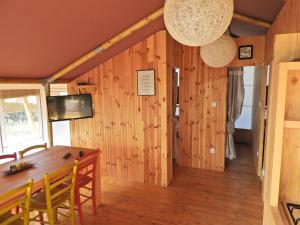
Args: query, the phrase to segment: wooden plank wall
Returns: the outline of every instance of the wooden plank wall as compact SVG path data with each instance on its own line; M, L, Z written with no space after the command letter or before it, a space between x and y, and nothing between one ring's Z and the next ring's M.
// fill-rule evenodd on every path
M270 90L268 98L269 105L271 105L277 95L271 91L276 88L276 87L279 76L276 71L276 68L280 62L287 62L291 61L300 57L300 33L292 33L290 34L279 34L275 35L272 48L267 49L267 54L271 60L271 67L270 84L269 88ZM274 169L278 170L279 162L274 162L273 158L277 157L276 156L272 147L272 142L276 141L272 138L272 134L274 130L273 126L272 121L274 122L272 118L271 108L270 107L267 123L267 138L265 146L266 151L265 154L264 165L265 175L263 180L264 206L264 225L271 225L269 221L275 220L268 217L274 217L277 215L268 214L269 209L274 206L271 199L279 199L277 193L273 191L274 187L274 181L278 178L274 174ZM282 14L286 16L277 18L278 21L290 20L289 15L295 15L293 9L287 14ZM291 0L285 4L287 5L295 0ZM284 6L283 11L287 10ZM292 17L296 20L297 17Z
M299 21L300 17L299 11L300 11L300 0L288 0L278 15L275 21L272 26L269 30L266 36L266 50L265 64L271 64L271 70L270 83L275 82L271 79L278 79L274 71L278 62L286 62L291 61L300 57L300 34L296 34L300 31L300 25ZM265 157L265 175L263 184L264 190L263 189L264 195L264 225L268 225L275 224L280 219L276 219L276 215L268 212L273 211L269 209L272 207L270 200L274 195L272 191L273 173L273 150L267 147L270 145L270 133L272 130L270 122L268 122L266 150ZM268 102L272 102L272 94L269 93ZM295 33L293 34L286 34L288 33ZM270 85L270 91L272 88Z
M279 78L277 73L275 69L279 62L289 62L295 58L300 57L300 34L279 34L275 36L272 57L269 91L268 100L269 105L271 105L275 94L272 94L272 84L277 82ZM270 117L271 111L271 107L268 112L267 127L267 138L265 146L266 151L264 160L265 164L264 169L265 167L264 190L264 195L265 199L270 199L270 192L272 179L272 169L273 163L271 160L273 157L273 150L269 147L274 139L271 138L271 132L273 132L273 128L271 127L272 123L272 118Z
M251 36L249 37L235 38L235 40L237 44L237 46L252 45L253 47L253 58L251 59L249 59L239 60L237 56L230 65L231 67L248 66L253 66L264 65L265 59L265 40L266 42L265 36Z
M300 32L300 25L299 21L300 17L299 11L300 13L300 1L298 0L291 0L287 1L278 15L275 21L272 26L269 30L266 36L266 64L270 64L273 58L274 46L274 39L276 34L295 33Z
M169 51L170 56L169 68L176 67L180 68L180 75L179 100L180 108L179 131L178 161L179 165L191 167L215 170L223 171L224 167L224 153L226 125L227 77L227 68L217 69L210 68L203 63L200 56L200 48L183 46L175 41L169 36ZM209 154L210 147L216 148L216 154ZM214 101L218 104L214 109L210 104Z
M82 89L82 92L91 92L93 97L95 116L91 119L71 121L71 145L94 148L98 147L103 150L102 161L102 172L104 176L112 176L123 180L136 181L166 186L172 180L172 130L173 126L172 117L172 70L173 66L181 68L180 106L181 105L179 152L179 164L192 167L224 171L224 158L226 123L227 68L217 69L210 68L202 62L199 53L200 49L184 46L174 41L165 31L161 31L139 43L76 79L70 83L70 87L79 82L83 82L97 85L95 89ZM156 70L156 97L138 97L136 91L136 70L153 68ZM263 63L260 48L258 47L251 62L237 61L238 66ZM259 46L264 42L264 37L236 40L240 43L251 44ZM216 148L216 154L209 154L209 148ZM218 104L216 108L210 106L213 100ZM69 88L70 93L77 93L75 88Z
M280 189L281 199L300 202L300 179L299 181L300 173L300 129L293 127L295 128L288 127L290 128L285 128L284 133L283 150L282 157L281 174L281 178ZM299 99L300 95L300 71L289 71L287 79L287 91L286 98L285 117L285 121L291 121L300 122L300 103Z
M85 90L85 92L91 92L93 97L95 116L91 119L76 120L71 122L71 145L94 148L98 147L103 150L102 159L102 174L105 176L112 176L123 180L132 181L136 181L159 185L167 185L171 178L168 175L168 157L170 157L167 139L167 100L166 39L166 31L161 31L140 42L132 47L102 64L73 81L70 85L71 86L79 82L85 82L98 85L96 90ZM137 70L144 69L155 69L156 77L155 81L156 87L156 96L147 97L137 96ZM71 93L77 92L73 88L69 88Z
M168 41L168 52L169 56L168 67L169 72L174 67L180 68L180 114L179 129L180 137L178 141L178 149L179 164L185 166L222 171L224 170L224 162L226 123L227 95L227 68L215 69L209 67L201 60L200 53L200 48L184 46L177 42L169 36ZM237 58L229 65L232 67L241 66L264 65L265 36L259 36L255 37L246 37L236 39L237 45L254 45L254 57L250 60L238 60ZM209 154L209 148L216 148L216 154ZM216 109L210 105L213 101L217 103Z

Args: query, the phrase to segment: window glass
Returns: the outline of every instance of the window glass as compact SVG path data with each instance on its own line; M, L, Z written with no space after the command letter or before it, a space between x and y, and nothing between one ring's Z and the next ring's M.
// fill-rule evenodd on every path
M254 83L254 75L255 67L253 66L247 66L249 67L245 67L243 68L244 72L244 77L243 75L244 81L244 85L253 85Z
M58 121L52 123L53 139L53 144L56 145L60 145L69 146L71 145L70 130L70 125L69 121ZM69 94L65 91L59 91L51 94L54 95L59 95L61 96Z
M0 99L0 116L2 147L4 153L9 153L16 152L25 148L32 145L39 144L44 142L41 110L40 97L39 95L29 95L27 96L7 97Z
M253 100L254 80L254 74L255 68L256 67L253 66L249 67L244 67L244 83L245 93L243 105L241 115L237 120L235 123L235 128L242 129L251 129L252 127L252 112Z
M253 86L244 86L245 90L245 94L244 99L243 106L247 106L252 107L253 103Z
M252 107L243 106L241 115L238 120L237 120L235 124L235 128L244 129L251 129L252 125L251 126L252 120L251 122L252 116Z

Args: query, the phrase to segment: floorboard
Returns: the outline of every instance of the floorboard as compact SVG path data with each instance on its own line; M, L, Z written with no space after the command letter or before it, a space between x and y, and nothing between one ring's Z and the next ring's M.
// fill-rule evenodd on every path
M174 167L174 179L171 185L167 188L136 183L126 183L107 177L103 178L102 206L98 210L98 215L91 215L90 205L85 207L85 218L86 224L121 225L243 225L261 225L263 208L261 196L261 181L256 177L253 163L251 150L249 146L237 145L238 159L233 161L226 161L227 170L223 173L204 170L179 167Z

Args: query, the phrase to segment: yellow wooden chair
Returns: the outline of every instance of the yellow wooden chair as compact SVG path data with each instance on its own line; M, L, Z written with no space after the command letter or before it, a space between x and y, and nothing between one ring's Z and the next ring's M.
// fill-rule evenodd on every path
M18 152L19 156L21 159L24 158L25 154L26 154L31 151L39 149L45 149L47 148L47 144L45 142L44 144L31 146L25 149Z
M27 184L21 186L15 189L10 191L2 196L0 196L0 203L1 201L0 210L0 225L6 225L10 224L17 225L28 225L29 223L30 198L31 198L32 185L33 181L29 180ZM13 214L10 212L16 208L17 207L18 207L22 209L20 213L20 211L15 214Z
M41 223L48 223L51 225L55 224L57 220L57 214L69 218L72 225L76 224L75 223L74 214L74 197L75 179L78 165L78 161L75 161L74 165L64 167L50 174L44 174L44 184L45 186L44 191L42 191L33 196L31 200L31 211L38 211L40 214L30 220L32 221L37 221ZM69 210L69 216L57 210L61 208ZM45 222L43 218L43 213L47 213L48 217L48 222Z

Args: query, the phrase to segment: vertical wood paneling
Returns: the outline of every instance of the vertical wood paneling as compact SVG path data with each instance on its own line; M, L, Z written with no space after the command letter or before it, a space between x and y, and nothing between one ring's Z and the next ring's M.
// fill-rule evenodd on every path
M169 70L173 67L180 67L180 86L179 90L180 106L179 133L178 163L183 166L223 171L224 169L224 160L226 117L227 85L227 68L217 69L210 68L203 63L200 56L200 48L184 46L176 42L169 36L170 67ZM216 148L216 154L210 154L208 150L213 147ZM214 101L218 104L214 109L210 104Z
M241 66L251 66L264 65L265 59L265 43L266 39L265 36L251 36L249 37L235 38L235 40L237 44L238 48L239 46L252 45L253 47L253 57L254 58L250 59L239 60L238 57L235 58L230 65L230 66L234 67Z
M226 125L227 91L227 68L217 69L210 68L203 63L200 56L200 49L181 45L173 40L164 30L140 42L73 81L70 86L80 82L96 84L97 90L82 90L86 92L91 92L93 97L95 116L90 119L71 121L71 141L73 146L91 147L103 149L102 166L102 172L104 176L112 176L123 180L136 181L167 186L172 178L172 147L173 143L172 136L173 123L172 118L172 68L175 66L180 68L180 119L179 123L180 135L178 143L179 149L178 156L180 165L221 171L224 171L224 156ZM156 81L156 96L137 96L137 91L136 71L138 70L155 68ZM257 64L262 63L261 54L257 53L257 57L250 63ZM261 43L262 37L254 41L246 40L247 43L257 45ZM209 148L216 148L216 154L209 154ZM217 103L217 107L211 107L213 101ZM74 93L75 89L69 90Z
M300 1L298 0L290 0L285 3L285 4L281 10L272 26L269 30L266 36L266 62L269 63L272 61L274 49L275 36L276 34L295 33L300 32L300 25L299 21L300 17L299 11L300 13Z
M191 167L216 170L220 171L224 170L226 130L227 89L227 68L216 69L208 67L201 59L200 54L200 48L184 46L178 43L168 36L169 68L169 72L174 67L180 67L180 86L179 90L180 104L179 136L178 160L180 165ZM254 49L254 55L252 60L238 60L236 57L230 65L231 67L242 66L260 65L264 64L265 36L258 36L256 37L245 37L236 39L237 45L253 45ZM216 148L216 154L210 154L209 149ZM217 107L212 107L212 102L217 102Z
M160 185L167 185L170 178L168 177L167 162L169 149L167 139L167 106L166 45L166 31L161 31L142 41L83 75L72 82L70 86L75 85L79 82L85 82L97 85L97 90L84 90L84 92L91 92L93 97L94 117L90 119L75 120L71 122L71 141L73 146L92 147L98 147L103 150L102 160L102 172L104 176L112 176L123 180L136 181ZM155 69L156 96L137 96L137 70L142 70L144 69ZM74 93L74 89L70 88L70 91Z
M300 202L300 183L299 179L300 173L300 130L295 128L294 129L286 128L284 132L284 137L282 154L281 177L281 181L280 185L281 193L281 199L285 200L295 201ZM300 71L290 71L286 74L287 78L287 86L285 106L285 120L290 121L300 121L300 106L299 102L300 88Z

